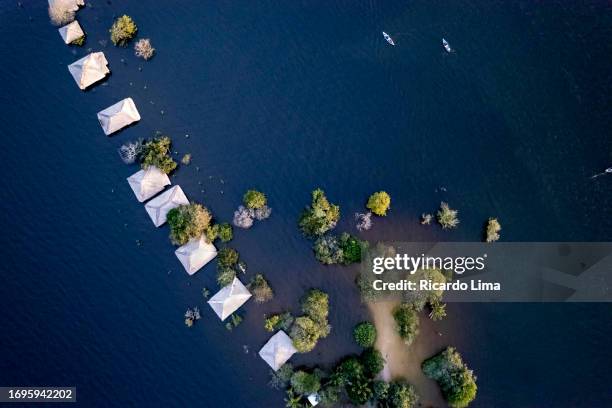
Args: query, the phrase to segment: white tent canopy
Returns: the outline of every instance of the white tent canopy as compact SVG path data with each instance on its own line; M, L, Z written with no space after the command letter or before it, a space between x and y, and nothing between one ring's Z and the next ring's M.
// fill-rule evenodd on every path
M70 44L74 41L84 36L85 35L79 23L76 20L64 26L59 28L58 30L62 38L66 44Z
M127 126L142 119L132 99L128 97L101 111L97 115L99 121L104 131L107 136L118 131Z
M84 6L86 1L82 0L48 0L48 3L50 7L56 3L65 4L67 8L71 11L78 11L79 7L80 6Z
M200 238L196 238L183 245L176 250L175 254L184 267L186 271L189 275L192 275L217 256L217 251L215 247L212 243L208 243L202 235Z
M69 65L68 64L68 69L81 90L83 90L104 78L111 71L107 68L108 63L103 52L95 52L89 54Z
M280 330L274 335L268 341L259 352L260 357L275 371L276 371L297 352L293 344L291 339L284 331Z
M239 279L234 278L233 282L220 290L207 302L222 321L228 317L247 301L252 295Z
M190 203L179 185L178 185L171 188L148 202L145 206L146 210L156 227L163 225L167 219L167 214L170 210L179 206L180 205L186 205Z
M154 166L149 166L148 168L139 171L127 178L128 182L139 202L144 202L158 193L163 190L166 186L171 184L169 177L165 173Z

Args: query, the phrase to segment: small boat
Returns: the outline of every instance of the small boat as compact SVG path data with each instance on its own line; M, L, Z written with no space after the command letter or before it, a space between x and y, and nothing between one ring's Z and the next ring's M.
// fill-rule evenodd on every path
M450 46L448 42L443 38L442 40L442 44L445 50L449 53L453 52L453 50Z
M390 45L395 46L395 44L393 40L387 33L383 31L382 34L385 39Z

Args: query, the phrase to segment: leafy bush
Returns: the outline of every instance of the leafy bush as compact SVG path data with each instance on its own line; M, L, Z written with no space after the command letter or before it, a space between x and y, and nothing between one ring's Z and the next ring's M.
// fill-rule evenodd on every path
M135 56L143 58L144 60L148 60L153 57L155 52L155 48L151 44L150 39L146 38L147 39L141 39L135 43L134 49L135 51Z
M243 319L240 315L233 313L230 317L230 321L227 322L225 326L228 331L231 331L242 323Z
M347 233L342 233L340 237L339 244L342 250L343 256L342 263L346 265L348 264L357 263L361 262L362 256L362 247L364 243L355 237Z
M371 379L364 377L358 377L346 385L347 394L351 402L356 405L362 405L369 401L373 397L373 392L371 386Z
M249 285L249 290L253 293L256 303L265 303L273 298L273 292L268 283L262 274L257 274L252 280Z
M452 229L457 227L459 223L458 215L458 211L450 208L446 202L441 202L439 211L437 213L437 219L443 229Z
M497 218L489 218L487 223L486 230L486 242L489 242L487 243L498 241L500 238L499 231L501 230L501 226Z
M355 357L348 357L339 364L336 368L333 376L332 377L332 381L336 384L340 386L344 386L349 383L356 379L364 376L364 368L360 361Z
M239 255L237 251L233 248L225 247L220 250L217 255L218 264L223 267L228 267L232 268L237 264L239 259Z
M162 136L146 142L142 146L140 154L140 160L143 168L145 169L150 166L154 166L167 174L171 173L177 167L177 163L170 157L169 153L171 145L171 139L166 136Z
M312 192L312 201L311 206L306 208L299 219L299 225L303 233L309 237L316 237L322 235L335 227L340 217L340 210L338 206L330 203L327 199L323 190L317 189Z
M337 237L333 235L325 235L320 237L314 242L313 247L317 260L322 263L328 265L333 264L342 263L344 259L344 254Z
M246 207L252 209L256 209L261 208L267 204L267 199L264 193L256 190L248 190L243 197L243 202Z
M412 408L417 406L419 398L414 388L409 384L402 380L397 380L390 383L386 401L388 408Z
M286 363L280 367L276 372L271 370L270 373L271 378L268 384L275 389L280 389L284 388L288 386L292 376L294 372L293 367L290 363Z
M236 276L236 272L232 267L227 267L219 266L217 269L217 282L220 287L224 287L232 283Z
M185 205L181 205L170 210L167 215L167 221L170 227L170 238L173 244L178 245L182 245L186 243L191 239L201 237L209 226L212 217L208 209L196 203Z
M438 301L431 303L431 310L429 314L430 319L434 321L438 321L443 319L446 315L446 304L441 303Z
M417 313L414 309L412 305L406 303L402 303L394 309L393 314L396 324L398 333L406 345L410 345L414 340L418 334L419 328L419 318Z
M381 216L385 216L388 209L389 209L391 201L389 194L384 191L380 191L373 194L369 197L366 207L370 210L375 214Z
M291 385L294 391L299 394L306 395L318 392L321 386L320 379L314 374L299 370L294 373L291 378Z
M316 322L327 322L327 319L329 311L329 298L327 294L317 289L311 289L308 293L302 302L302 311Z
M353 334L355 340L358 345L365 348L372 347L376 341L377 333L375 326L369 322L362 322L357 325L354 329Z
M455 408L462 408L466 407L475 399L477 391L476 378L463 362L460 354L453 347L449 347L440 353L423 362L422 369L426 376L438 382L441 388L442 392L450 407Z
M116 20L113 24L109 31L111 35L111 40L114 45L124 46L135 36L137 31L137 27L132 18L126 15L123 15Z
M361 362L363 366L365 375L370 378L374 378L379 372L383 370L385 362L381 352L374 348L369 348L362 353L361 358Z
M404 301L411 304L417 312L422 311L428 303L431 305L435 303L439 303L441 301L444 291L442 290L429 290L416 288L418 289L410 291L405 291L403 294ZM442 284L447 282L447 278L440 270L434 269L419 269L408 278L410 281L417 282L424 280L437 284Z
M297 351L301 353L305 353L313 350L321 336L320 330L320 326L310 318L305 316L296 318L291 330L290 336L291 336L293 344Z
M219 224L213 224L208 227L205 234L208 242L212 243L218 238L219 234L220 227Z
M374 381L372 385L373 393L373 397L378 401L383 401L387 399L389 387L390 387L390 384L384 381L380 380L376 381Z
M228 223L223 223L219 225L219 229L218 234L221 241L225 243L231 241L233 238L233 230L230 224Z
M264 327L267 331L272 332L281 329L285 331L289 330L294 321L293 317L290 312L285 312L285 313L273 315L265 319Z

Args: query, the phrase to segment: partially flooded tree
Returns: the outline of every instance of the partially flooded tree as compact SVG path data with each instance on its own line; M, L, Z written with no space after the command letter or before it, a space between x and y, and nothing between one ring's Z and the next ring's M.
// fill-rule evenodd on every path
M450 208L446 202L441 202L439 211L437 213L437 219L443 229L452 229L457 227L459 223L458 215L458 211Z
M150 39L146 38L145 39L141 39L135 43L134 48L136 56L145 59L143 60L148 60L152 58L155 52L155 48L151 44Z
M486 230L486 242L489 242L487 243L498 241L500 238L499 231L501 230L501 226L497 219L498 218L489 218L487 223Z

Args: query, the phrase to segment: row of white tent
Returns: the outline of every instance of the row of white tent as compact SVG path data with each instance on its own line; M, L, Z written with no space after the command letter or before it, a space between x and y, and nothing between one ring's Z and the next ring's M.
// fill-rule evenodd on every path
M179 184L163 191L171 182L167 174L153 165L128 177L127 181L139 202L146 202L145 209L155 226L159 227L167 222L167 215L170 210L179 206L190 204ZM107 61L103 52L93 52L69 65L67 68L82 91L106 77L110 72ZM232 283L222 288L207 302L218 317L223 321L241 307L252 295L242 282L238 278L234 278ZM202 236L191 240L177 249L175 254L189 275L194 274L217 256L216 247ZM97 117L105 134L110 135L141 119L134 102L131 98L126 98L97 113ZM269 339L259 352L260 356L275 372L297 352L293 345L292 340L284 331L280 330ZM58 30L67 45L85 34L76 20ZM49 0L50 5L52 1L67 1L74 2L75 11L84 0ZM315 405L313 396L309 396L310 404Z

